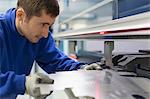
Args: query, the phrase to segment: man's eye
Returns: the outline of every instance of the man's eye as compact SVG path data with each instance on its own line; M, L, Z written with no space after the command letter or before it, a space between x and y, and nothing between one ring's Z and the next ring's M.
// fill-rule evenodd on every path
M43 22L42 27L49 27L49 25L44 23Z
M45 25L46 24L42 24L43 28Z

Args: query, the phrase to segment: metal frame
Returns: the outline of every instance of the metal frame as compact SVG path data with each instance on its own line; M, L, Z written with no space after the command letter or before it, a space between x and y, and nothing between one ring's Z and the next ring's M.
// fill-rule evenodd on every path
M56 39L67 39L75 37L75 39L80 39L82 37L86 39L86 37L88 37L91 39L97 37L104 39L107 36L112 36L112 40L114 36L121 36L121 38L120 39L127 36L133 36L138 35L142 36L147 35L145 36L150 36L150 19L149 21L150 16L150 12L146 12L146 13L139 14L123 18L119 19L113 20L99 24L93 26L89 26L88 28L76 30L72 30L58 33L56 33L52 36ZM90 35L92 37L89 37Z

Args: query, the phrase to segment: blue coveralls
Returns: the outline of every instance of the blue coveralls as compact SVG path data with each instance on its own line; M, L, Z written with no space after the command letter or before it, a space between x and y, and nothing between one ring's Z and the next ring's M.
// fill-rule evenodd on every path
M43 69L48 73L52 73L58 71L72 70L79 69L82 64L83 63L76 62L72 60L65 55L59 50L55 47L55 43L50 32L48 38L42 38L38 43L34 44L30 42L24 37L19 34L16 28L15 21L16 14L16 10L14 7L13 9L9 9L5 14L1 14L0 17L0 99L15 99L18 94L24 94L25 92L25 76L29 74L31 70L34 60L40 65L42 69Z

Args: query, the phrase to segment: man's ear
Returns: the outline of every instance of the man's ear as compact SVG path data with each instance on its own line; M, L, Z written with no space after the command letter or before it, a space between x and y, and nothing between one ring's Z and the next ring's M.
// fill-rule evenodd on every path
M18 8L16 12L16 19L17 17L19 21L22 21L23 19L26 15L23 9L24 8Z

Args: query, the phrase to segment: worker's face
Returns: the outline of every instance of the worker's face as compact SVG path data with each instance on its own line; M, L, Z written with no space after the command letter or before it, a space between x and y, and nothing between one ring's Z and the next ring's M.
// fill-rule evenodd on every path
M27 18L25 14L24 14L19 22L18 28L17 28L21 34L22 35L26 37L29 41L33 43L37 43L40 39L44 37L45 38L49 37L48 36L49 31L49 27L54 23L55 19L55 17L53 17L50 15L48 15L43 11L41 16L40 17L34 16L29 19Z

